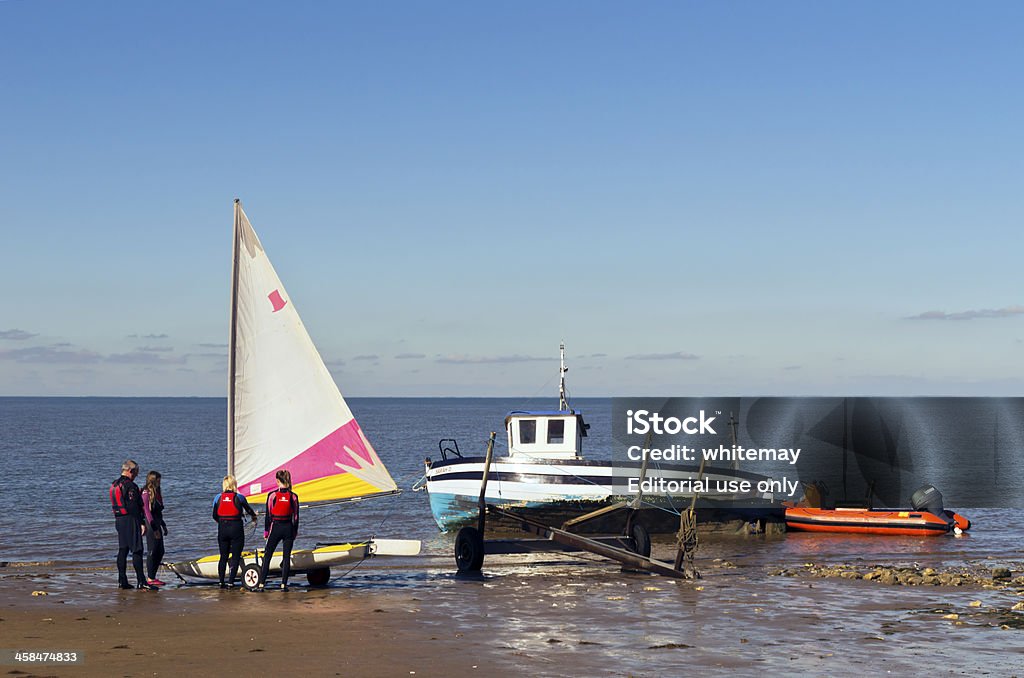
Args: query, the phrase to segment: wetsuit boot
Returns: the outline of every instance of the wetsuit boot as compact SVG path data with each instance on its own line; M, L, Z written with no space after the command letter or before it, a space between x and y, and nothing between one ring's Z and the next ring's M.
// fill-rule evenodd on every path
M127 547L123 547L118 550L117 558L118 580L118 589L131 589L135 588L128 581L126 572L127 566L127 555L129 550Z
M149 584L146 579L143 567L143 555L141 550L140 550L133 553L133 565L137 578L136 588L139 590L158 590L158 587Z

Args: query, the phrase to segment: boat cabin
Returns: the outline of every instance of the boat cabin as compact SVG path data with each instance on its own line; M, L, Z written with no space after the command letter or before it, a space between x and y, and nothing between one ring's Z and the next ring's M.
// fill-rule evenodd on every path
M582 438L586 436L588 425L584 423L582 413L570 410L558 411L513 411L507 415L505 421L510 457L528 457L550 459L577 459L582 457Z

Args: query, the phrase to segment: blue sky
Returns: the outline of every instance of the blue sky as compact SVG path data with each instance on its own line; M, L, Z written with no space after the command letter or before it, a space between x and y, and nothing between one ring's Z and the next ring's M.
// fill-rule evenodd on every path
M350 395L555 395L558 342L567 343L575 395L1024 395L1024 294L1020 291L1024 104L1024 6L1019 3L662 2L448 3L75 2L0 0L0 226L1 236L0 395L221 395L225 393L231 202L239 197L340 388Z

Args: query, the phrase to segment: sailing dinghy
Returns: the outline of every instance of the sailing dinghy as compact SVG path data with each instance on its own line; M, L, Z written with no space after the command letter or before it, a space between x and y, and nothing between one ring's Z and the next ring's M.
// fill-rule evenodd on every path
M234 233L229 362L227 473L236 476L238 488L258 510L275 487L275 473L282 468L290 470L294 491L306 507L398 494L398 487L360 427L321 358L238 200L234 204ZM291 572L305 572L311 584L327 583L331 565L357 562L371 556L408 556L420 553L420 541L371 539L363 541L331 544L291 553ZM179 576L217 579L218 555L167 565ZM259 583L257 564L264 555L257 549L243 552L243 583L251 588ZM270 571L280 571L281 553L271 554Z

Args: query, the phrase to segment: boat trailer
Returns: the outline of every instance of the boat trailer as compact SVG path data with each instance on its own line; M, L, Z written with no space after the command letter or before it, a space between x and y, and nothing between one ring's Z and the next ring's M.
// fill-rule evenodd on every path
M492 431L488 442L479 498L477 527L461 527L455 539L455 557L459 574L480 573L485 555L563 551L576 552L583 551L602 556L622 564L624 570L644 571L679 579L699 579L700 575L694 564L697 541L695 511L697 496L693 497L690 507L680 515L680 528L677 534L677 552L674 564L650 557L651 543L647 530L636 518L642 503L642 492L632 500L618 502L567 521L560 527L553 527L519 514L512 510L489 505L486 500L486 492L496 433ZM568 529L588 521L618 511L627 513L622 535L595 537L584 536ZM484 540L487 515L503 518L519 526L525 532L533 534L534 538ZM646 477L647 461L645 457L641 470L640 481ZM702 461L698 476L703 477L704 465Z

